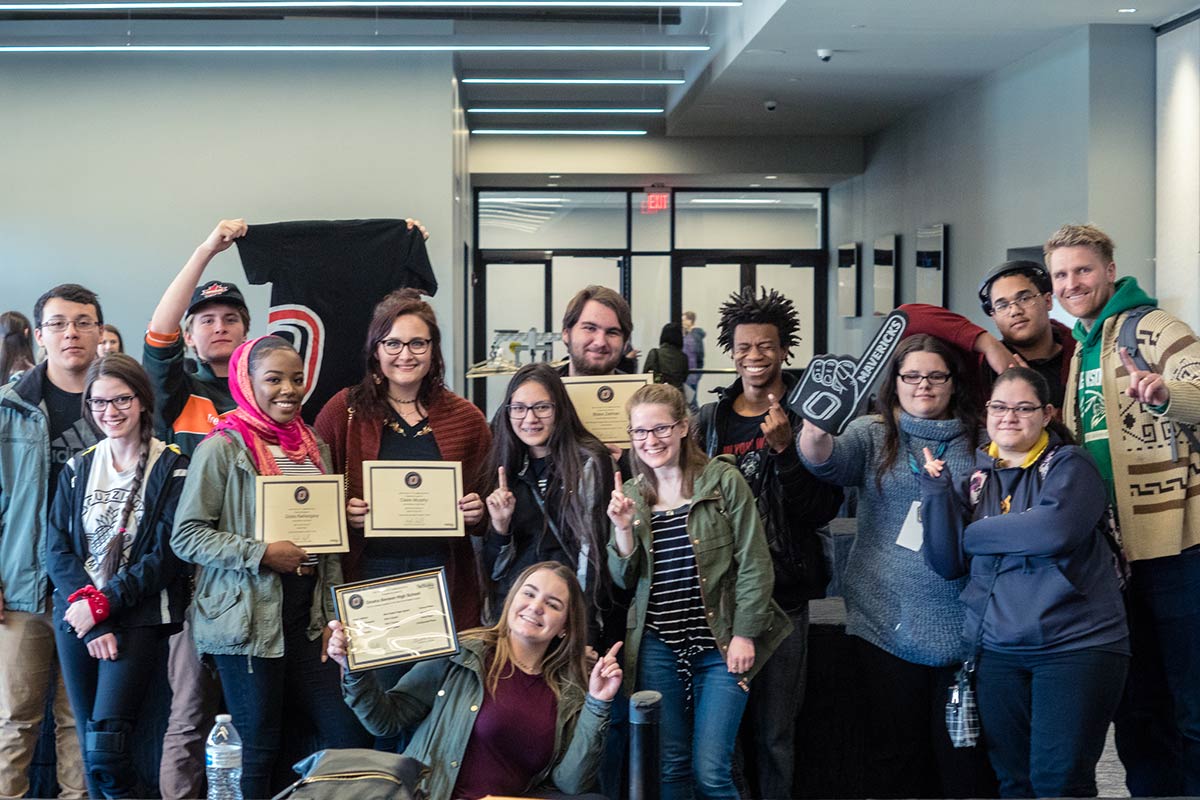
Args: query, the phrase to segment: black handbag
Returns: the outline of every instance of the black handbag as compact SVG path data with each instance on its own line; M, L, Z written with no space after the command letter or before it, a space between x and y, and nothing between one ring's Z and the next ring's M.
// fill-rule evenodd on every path
M425 800L427 794L418 787L429 770L424 764L407 756L365 749L329 749L315 752L292 767L302 777L275 796L273 800L414 800Z

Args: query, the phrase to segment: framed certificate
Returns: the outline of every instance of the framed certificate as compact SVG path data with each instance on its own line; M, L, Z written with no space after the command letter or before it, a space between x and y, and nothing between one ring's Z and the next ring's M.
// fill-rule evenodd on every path
M311 553L341 553L349 550L345 510L343 476L339 475L256 476L255 538L262 542L289 541Z
M629 447L628 418L625 407L628 400L638 389L652 381L652 375L648 374L563 377L563 383L575 409L585 427L603 443Z
M335 612L348 634L348 669L355 672L450 655L458 652L459 646L451 609L444 568L440 568L339 585L332 588Z
M363 467L364 500L370 505L364 527L365 537L400 537L465 536L465 527L458 501L463 495L462 463L451 461L365 461Z

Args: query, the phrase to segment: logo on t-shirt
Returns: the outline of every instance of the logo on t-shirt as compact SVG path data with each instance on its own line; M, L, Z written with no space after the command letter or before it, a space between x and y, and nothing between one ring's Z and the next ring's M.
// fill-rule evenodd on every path
M320 379L326 338L325 324L319 315L309 307L299 303L271 306L268 317L268 327L271 334L279 336L289 341L301 356L305 374L305 400L306 402Z

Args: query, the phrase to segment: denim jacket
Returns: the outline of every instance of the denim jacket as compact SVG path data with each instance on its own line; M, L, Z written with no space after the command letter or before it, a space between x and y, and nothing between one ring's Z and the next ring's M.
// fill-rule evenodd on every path
M0 388L0 589L3 593L4 608L33 613L46 612L50 585L46 563L50 463L49 426L47 415L42 407L42 389L47 367L44 362ZM81 442L86 449L99 440L98 434Z
M198 565L193 602L187 613L198 653L276 658L284 656L284 641L281 621L283 593L279 574L259 565L268 545L254 540L256 471L243 440L235 431L224 431L200 443L192 458L189 473L177 511L170 545L180 559ZM325 624L334 614L329 587L342 582L340 558L336 555L320 555L317 567L318 584L314 591L307 634L310 641L320 637ZM330 464L328 447L321 444L322 462Z
M389 736L416 727L405 754L433 768L425 779L429 800L450 800L483 697L488 645L478 639L463 638L458 655L420 663L385 693L372 673L346 674L343 684L344 698L368 731L377 736ZM551 763L529 783L528 792L533 792L549 783L566 795L582 794L593 785L603 750L611 703L596 699L575 687L567 687L558 701L554 753Z
M754 639L755 663L746 677L751 679L793 627L788 617L772 598L774 579L773 564L754 496L730 456L722 455L710 461L695 481L687 527L697 562L707 619L721 653L725 654L734 635ZM636 666L649 601L653 564L650 510L635 479L624 483L623 492L637 505L633 524L634 548L628 557L621 557L616 548L614 531L609 543L608 564L615 583L624 588L636 587L635 599L628 616L623 663ZM623 688L631 693L637 676L635 667L627 671Z

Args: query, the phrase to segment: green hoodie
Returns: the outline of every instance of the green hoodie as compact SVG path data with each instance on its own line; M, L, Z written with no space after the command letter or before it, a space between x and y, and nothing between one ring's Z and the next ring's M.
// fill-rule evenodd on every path
M1077 400L1083 445L1095 461L1109 488L1110 501L1115 500L1113 493L1113 473L1102 386L1102 368L1101 349L1102 333L1105 321L1133 308L1145 305L1157 306L1157 301L1142 290L1133 276L1127 276L1116 280L1114 291L1089 330L1080 319L1071 333L1080 344L1081 359Z

